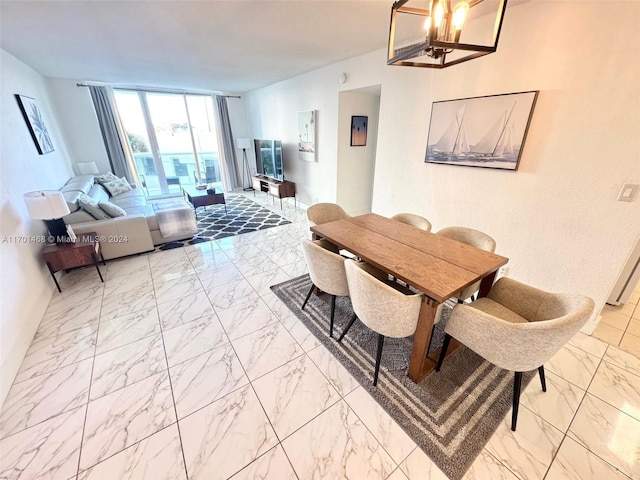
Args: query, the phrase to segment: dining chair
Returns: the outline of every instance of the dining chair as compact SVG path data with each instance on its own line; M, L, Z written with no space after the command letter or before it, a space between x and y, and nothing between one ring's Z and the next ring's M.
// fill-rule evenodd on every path
M459 304L455 306L445 326L445 337L436 371L440 370L452 337L498 367L515 372L514 380L511 430L516 431L517 419L523 372L538 369L542 390L546 393L546 384L543 365L567 342L573 337L589 318L594 308L593 300L583 295L551 293L546 292L508 278L503 277L494 284L488 295L469 304Z
M415 214L407 213L400 213L391 217L391 219L413 226L421 230L425 231L430 232L432 226L430 222L425 218Z
M414 334L416 328L423 294L415 293L400 285L380 277L376 268L364 262L346 261L345 268L348 286L355 315L351 319L337 341L342 340L357 318L378 335L373 385L377 386L383 346L385 337L400 338L409 336Z
M349 291L345 271L345 264L346 258L338 254L338 247L325 240L318 240L312 241L305 238L302 243L303 252L307 265L312 284L301 307L303 311L314 289L316 288L331 295L331 307L329 336L332 337L334 321L336 296L349 296Z
M439 230L436 234L464 243L489 252L495 252L496 244L495 240L488 235L480 231L471 228L454 226ZM461 291L458 295L458 303L461 303L465 300L475 295L480 286L480 280Z

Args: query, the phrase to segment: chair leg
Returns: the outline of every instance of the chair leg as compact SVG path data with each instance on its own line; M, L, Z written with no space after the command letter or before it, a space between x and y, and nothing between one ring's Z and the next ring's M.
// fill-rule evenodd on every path
M347 325L343 331L340 335L338 339L338 342L341 342L343 338L351 327L357 318L357 315L354 313L351 318Z
M303 311L305 307L315 287L312 282L312 284L304 301L301 308Z
M336 296L332 294L331 303L330 326L330 337L332 337L333 328L334 324L334 318L335 310Z
M517 419L519 406L519 402L521 390L522 376L522 372L515 372L514 383L513 403L512 410L512 419L511 430L514 431L516 430Z
M538 371L540 379L543 392L547 392L546 383L544 368L545 367L541 366L538 369Z
M378 378L380 364L381 360L381 356L383 348L383 345L385 337L381 334L378 334L378 341L377 348L376 361L374 375L373 386L377 386L377 382Z
M441 368L443 362L451 339L452 338L449 334L445 334L445 337L438 362L435 370L439 372Z

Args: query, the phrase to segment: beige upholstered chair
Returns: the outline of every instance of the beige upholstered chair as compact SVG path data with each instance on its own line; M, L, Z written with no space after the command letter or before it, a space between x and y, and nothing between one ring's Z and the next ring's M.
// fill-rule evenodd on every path
M303 253L307 264L312 285L301 308L304 309L315 287L331 295L330 334L332 337L335 309L336 296L349 296L349 291L345 271L345 261L348 260L338 254L338 247L325 240L310 241L305 239L302 243Z
M397 284L390 282L386 282L377 278L377 269L363 262L347 261L345 267L349 290L355 314L365 325L378 334L378 340L373 385L377 385L381 356L385 337L399 338L409 336L415 332L421 304L422 294L417 294ZM353 316L337 341L341 341L355 320Z
M340 206L334 203L318 203L310 206L307 210L307 215L309 226L319 225L325 223L350 218L350 215L345 212Z
M399 213L390 218L393 220L396 220L401 222L407 224L411 225L419 229L429 232L432 227L431 223L425 218L418 215L413 214L409 213Z
M459 304L455 306L446 325L444 343L436 370L440 370L451 336L496 366L515 372L511 430L515 431L516 427L522 376L522 372L538 369L543 392L546 388L543 364L551 358L565 343L569 341L586 322L592 313L595 304L590 298L581 295L548 293L507 278L502 278L494 284L487 297L481 298L469 304Z
M479 249L494 253L496 246L495 240L488 235L480 231L471 228L454 226L445 228L435 233L466 244L471 245ZM475 294L479 288L481 282L477 282L461 291L458 296L459 304Z

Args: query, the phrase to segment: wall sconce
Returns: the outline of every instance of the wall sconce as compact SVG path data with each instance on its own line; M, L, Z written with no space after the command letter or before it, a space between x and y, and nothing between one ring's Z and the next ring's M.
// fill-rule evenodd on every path
M474 0L453 2L449 0L399 0L392 5L389 36L387 64L394 65L433 68L444 68L492 53L496 51L505 11L508 0ZM468 20L473 20L471 26Z

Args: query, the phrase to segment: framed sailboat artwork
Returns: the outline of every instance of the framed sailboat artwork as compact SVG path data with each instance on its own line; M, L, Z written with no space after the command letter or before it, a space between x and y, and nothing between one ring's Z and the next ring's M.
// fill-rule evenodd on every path
M455 165L513 170L517 170L539 91L522 92L433 102L432 107L425 162Z

